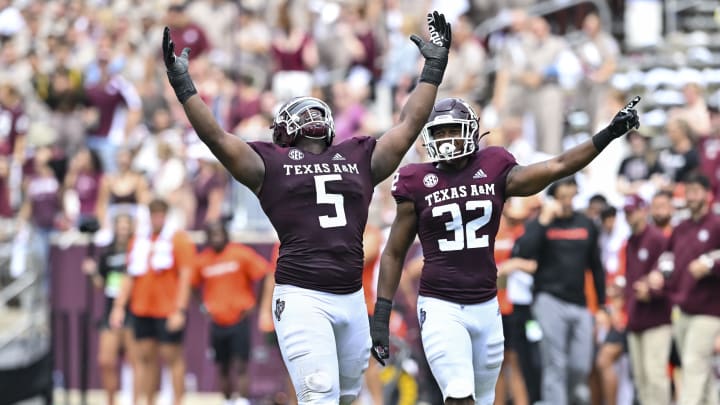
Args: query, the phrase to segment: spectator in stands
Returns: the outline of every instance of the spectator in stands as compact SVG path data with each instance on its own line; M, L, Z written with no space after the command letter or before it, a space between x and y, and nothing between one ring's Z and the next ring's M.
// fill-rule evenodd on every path
M523 135L523 131L522 116L509 116L502 120L501 127L504 145L513 156L515 157L519 164L530 164L539 160L540 155L528 140Z
M199 230L204 228L206 224L220 221L222 216L222 210L226 195L226 191L228 180L227 173L209 151L198 158L198 170L191 182L191 186L193 191L195 202L195 209L193 225L192 229Z
M104 218L104 209L107 205L107 201L99 201L101 185L104 180L103 167L98 154L87 148L81 148L71 160L63 182L63 191L64 211L71 221L80 224L87 220Z
M142 117L141 101L133 84L112 71L110 65L111 60L110 50L102 48L98 51L97 59L100 76L98 82L88 85L85 89L88 105L97 111L97 121L90 127L86 141L89 148L97 152L106 171L110 173L115 172L115 154L118 146L122 145L126 142L127 134L133 131ZM119 119L121 107L126 107L127 115L125 120Z
M602 194L594 194L588 199L588 203L584 213L589 218L597 225L600 226L601 224L601 213L609 207L609 203L606 197Z
M63 209L61 201L61 185L56 174L51 166L51 161L53 157L53 152L49 147L43 146L36 149L29 168L23 180L23 201L18 218L24 223L31 225L33 230L32 245L37 253L40 263L47 264L50 246L50 233L55 227L63 213Z
M226 127L232 132L244 121L253 116L261 112L261 90L255 82L254 78L246 74L240 73L236 80L235 92L231 97L229 102Z
M674 224L675 208L673 202L673 197L672 192L661 190L654 195L651 200L649 212L652 223L661 230L666 237L669 237L672 231Z
M217 364L221 390L227 405L249 405L250 383L248 367L251 339L250 315L256 305L254 284L265 276L268 270L268 262L251 248L237 243L231 243L224 225L220 221L206 222L205 229L207 247L198 254L192 277L193 286L202 288L202 299L204 307L211 318L210 337L215 363Z
M701 137L698 141L698 150L700 157L700 169L703 174L708 177L712 185L714 201L712 209L714 213L720 213L720 121L720 116L715 109L711 117L717 122L709 134Z
M141 382L140 397L146 399L148 404L154 404L158 384L160 358L170 367L174 405L181 405L185 390L185 366L182 343L185 328L190 289L190 281L195 258L195 246L188 235L166 220L169 206L163 199L153 199L149 205L151 227L146 231L138 232L128 246L128 273L114 302L110 317L110 323L113 328L119 328L123 326L127 305L134 316L133 322L134 334L137 341L138 378Z
M190 16L186 11L186 2L178 2L168 7L166 17L166 23L172 30L172 38L178 48L181 49L188 47L193 50L189 59L194 59L210 51L212 47L207 35L204 29L191 20ZM211 23L215 25L216 21ZM222 20L218 22L222 24Z
M637 131L632 131L625 137L630 147L630 154L622 160L619 168L617 182L618 191L624 195L630 195L640 193L647 190L650 185L649 181L662 172L655 151L650 148L649 139Z
M139 207L144 207L150 202L151 194L147 180L142 174L132 169L132 152L128 149L120 149L116 156L117 173L104 175L100 188L98 218L106 229L109 224L109 220L119 214L129 214L139 222L146 219L140 218Z
M243 30L247 27L243 25L235 26L239 11L238 8L239 3L220 0L202 0L190 2L185 13L190 21L197 22L213 22L210 24L203 24L202 28L198 28L205 31L207 41L213 46L211 57L217 60L225 66L231 66L231 59L233 31L238 27Z
M683 94L686 102L683 106L676 108L670 110L668 115L670 120L678 119L686 121L694 133L700 135L709 135L711 131L711 122L709 110L703 95L703 89L699 83L691 82L683 85Z
M355 75L361 75L368 85L373 86L380 76L381 72L379 59L381 46L380 41L376 38L375 25L375 18L377 14L377 7L378 1L360 2L356 6L343 7L341 13L341 17L347 25L349 30L349 34L356 39L351 43L356 43L358 47L357 52L354 52L350 61L348 73L352 76Z
M658 160L660 166L663 174L668 181L672 183L680 183L688 175L698 169L700 163L698 149L694 137L695 136L688 122L680 119L674 119L667 122L667 134L671 144L669 148L661 151Z
M62 65L57 67L49 75L41 71L36 71L32 79L36 94L49 107L51 114L50 123L57 130L58 146L64 149L67 156L73 156L85 142L85 122L81 110L85 102L82 71Z
M529 30L529 19L527 13L524 9L515 9L510 12L511 23L510 32L503 40L498 53L498 67L493 94L492 105L502 120L510 115L522 117L529 107L526 92L524 88L522 79L525 72L529 67L530 49L533 45L533 37Z
M633 376L638 398L642 404L670 405L670 380L667 373L667 364L669 359L671 343L671 334L670 319L671 305L664 291L651 289L648 281L651 272L657 269L658 259L665 250L667 243L667 238L660 228L648 223L648 214L647 203L639 195L629 195L624 205L625 216L632 233L627 242L622 261L625 271L626 282L624 291L627 313L628 342L632 365Z
M262 19L260 14L257 10L242 3L239 3L239 12L237 18L236 26L242 29L235 29L233 35L233 59L239 71L244 72L254 78L254 80L259 82L259 88L270 79L270 57L269 53L272 34L270 26Z
M536 138L538 149L545 153L554 154L560 153L562 149L563 127L565 108L564 93L559 83L559 64L561 55L568 50L568 45L564 38L552 34L547 20L540 17L533 17L530 22L530 28L533 35L533 42L527 54L529 63L520 78L529 104L528 109L532 114L535 124Z
M413 44L408 42L407 39L416 30L417 21L412 15L391 13L386 20L386 27L388 31L386 42L386 51L382 60L383 62L381 82L390 87L393 93L397 91L398 87L405 86L411 83L411 78L416 76L416 68L418 61L416 51Z
M446 78L438 89L438 99L450 97L457 97L476 104L483 99L486 83L486 56L484 48L473 32L473 26L468 15L461 15L453 24L453 41L451 46Z
M114 217L114 236L112 242L100 255L97 261L92 257L87 257L83 262L82 268L84 273L90 277L97 289L102 289L105 297L105 303L98 346L98 364L100 368L102 384L107 394L107 404L112 405L116 404L115 395L120 386L120 378L118 374L118 359L120 352L124 351L126 361L130 364L134 371L132 403L138 403L138 389L140 381L137 377L135 341L132 330L131 323L132 316L127 315L121 329L111 329L109 319L114 301L120 290L123 278L127 276L127 247L133 232L133 220L131 216L124 214Z
M713 359L715 340L720 333L720 281L720 266L712 253L720 244L720 218L709 211L710 184L708 178L700 174L692 174L684 179L685 187L685 198L691 216L676 226L670 238L667 250L672 254L671 276L666 282L672 302L680 309L678 318L673 319L673 329L682 363L682 389L680 393L679 403L683 405L709 403L718 403L718 390L713 371ZM657 281L662 284L663 279L659 277Z
M181 156L185 153L185 148L182 129L178 125L173 122L171 113L169 109L165 107L158 107L152 114L147 126L149 133L145 136L134 155L132 166L135 170L143 173L151 181L160 168L162 162L160 158L160 150L168 146L173 155Z
M597 13L591 12L583 19L582 28L584 35L583 40L576 50L579 59L582 65L584 75L584 79L581 83L580 90L584 96L583 100L586 104L586 110L591 118L591 128L595 128L599 125L604 125L604 117L599 116L601 105L605 102L609 88L609 81L615 72L620 51L617 42L612 35L602 29L600 18Z
M189 189L188 173L184 162L175 152L169 143L160 141L157 145L157 155L159 162L159 168L151 175L150 184L155 196L163 199L168 202L170 209L168 221L174 223L177 227L183 228L190 224L194 223L194 202Z
M313 80L311 70L318 64L318 51L312 35L295 23L290 12L290 2L281 2L279 5L277 26L272 35L271 47L272 67L274 74L272 78L272 89L275 96L278 100L286 100L292 97L310 94L313 86Z
M618 221L618 213L616 208L612 206L608 206L600 212L600 227L599 242L601 254L601 260L607 276L612 282L616 277L621 276L620 272L619 253L623 246L625 239L627 239L630 230L622 219L622 213Z
M542 366L542 400L550 404L566 405L576 401L589 401L589 393L586 385L592 364L593 352L593 318L587 307L584 285L586 269L591 269L598 302L605 303L605 273L601 263L598 242L598 231L596 225L584 214L574 211L572 201L577 193L577 185L573 177L563 179L551 185L547 193L555 199L546 201L538 218L527 223L524 237L528 244L526 257L537 262L537 268L534 279L534 290L535 294L532 311L541 328L543 337L540 343Z
M23 98L15 85L10 83L2 83L0 86L0 159L9 159L16 164L21 165L25 159L25 136L28 130L30 121L28 116L25 112Z
M341 142L354 136L365 135L372 135L372 116L366 108L364 104L369 94L369 89L366 85L359 83L351 83L343 81L338 81L332 85L332 101L336 138L335 142Z

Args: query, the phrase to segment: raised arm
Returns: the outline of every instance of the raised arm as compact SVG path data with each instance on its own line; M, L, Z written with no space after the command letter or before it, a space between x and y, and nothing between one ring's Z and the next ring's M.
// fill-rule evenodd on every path
M174 52L174 44L170 37L169 27L165 27L163 38L163 53L169 81L189 120L199 137L207 146L234 178L255 192L258 193L264 177L265 169L263 160L252 148L239 138L223 130L217 122L209 109L198 95L188 71L188 56L190 49L186 47L178 57Z
M448 54L451 43L451 25L445 21L445 16L436 11L428 15L428 24L430 35L430 41L426 42L416 35L412 35L410 39L416 44L425 59L425 63L418 84L413 90L401 111L399 122L379 139L372 157L371 166L374 185L379 183L393 173L408 150L416 140L429 115L436 98L437 89L442 79L448 58Z
M371 325L372 346L371 353L383 366L385 359L389 358L389 321L392 308L392 300L398 287L405 257L417 231L417 220L413 202L406 201L398 203L396 217L391 227L390 234L380 260L380 266L377 290L377 300L375 306L375 310Z
M614 139L622 136L633 128L639 128L639 118L634 108L640 98L636 96L629 104L619 111L608 126L596 134L590 139L548 160L525 166L516 166L511 169L507 177L507 196L527 196L535 194L545 188L552 182L575 173L583 168L588 164Z

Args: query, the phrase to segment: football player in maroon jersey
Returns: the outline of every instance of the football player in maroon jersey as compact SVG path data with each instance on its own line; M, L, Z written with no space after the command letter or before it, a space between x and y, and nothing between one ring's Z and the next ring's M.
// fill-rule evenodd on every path
M407 251L417 233L425 256L417 308L425 354L447 404L493 404L495 385L503 358L504 340L500 313L496 296L497 271L493 256L494 245L504 201L511 196L527 196L537 193L554 181L574 173L586 166L614 139L639 126L639 118L634 107L639 98L633 100L615 116L609 126L589 140L546 161L526 166L519 165L508 151L500 147L479 148L478 117L468 103L456 98L447 98L436 103L422 134L427 152L432 162L407 165L399 170L393 182L392 192L397 202L397 214L382 256L377 292L378 298L371 327L373 344L372 353L381 363L389 357L389 315Z
M276 285L273 295L273 318L283 358L293 382L300 404L349 404L357 395L362 385L362 374L369 361L370 334L366 311L357 311L366 306L361 282L363 263L363 238L373 187L392 174L419 134L432 108L447 62L452 30L441 13L427 14L430 38L427 42L415 35L410 37L426 60L419 82L405 104L398 123L377 140L371 137L355 137L333 145L335 131L330 107L313 97L295 97L281 107L273 122L273 142L246 142L222 129L197 93L188 73L188 48L177 57L167 28L164 35L163 50L169 80L191 123L201 139L235 178L255 193L278 234L281 243L275 276Z

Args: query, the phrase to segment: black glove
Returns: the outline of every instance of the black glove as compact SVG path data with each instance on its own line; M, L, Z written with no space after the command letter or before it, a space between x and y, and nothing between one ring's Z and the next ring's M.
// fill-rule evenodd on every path
M604 129L592 137L592 140L594 145L598 151L602 151L611 141L624 135L632 129L639 129L640 126L638 113L634 108L640 100L641 96L637 96L616 114L610 124Z
M427 82L437 86L441 83L444 72L447 65L449 49L451 45L452 36L451 31L451 24L446 22L444 15L436 11L427 15L428 25L430 36L430 41L426 42L418 36L413 34L410 38L416 45L425 59L425 64L420 77L420 82Z
M371 354L381 365L385 366L385 360L389 358L389 321L392 308L392 301L378 297L377 301L376 301L374 313L372 318L370 331L372 340Z
M189 64L188 59L190 48L183 48L180 56L176 56L174 52L174 43L170 37L170 29L165 26L163 36L163 45L162 43L163 56L167 74L169 81L174 90L179 101L182 104L193 95L198 93L189 74L188 69Z

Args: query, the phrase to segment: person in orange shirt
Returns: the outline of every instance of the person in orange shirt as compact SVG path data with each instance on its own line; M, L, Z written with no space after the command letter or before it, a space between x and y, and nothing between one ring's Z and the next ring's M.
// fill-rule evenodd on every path
M120 292L113 305L110 320L112 328L121 328L125 317L125 307L129 299L131 313L135 316L133 320L134 333L137 343L138 378L140 382L140 398L145 397L148 405L155 404L156 391L159 384L159 356L170 369L172 379L174 404L181 404L184 393L185 362L183 357L182 342L186 320L186 313L190 292L190 281L195 255L195 246L187 233L176 229L173 224L165 221L169 207L165 200L155 199L149 203L150 219L150 229L146 232L138 231L128 247L128 276L123 281Z
M230 243L227 231L221 222L210 222L206 226L207 247L198 254L192 278L192 286L202 288L203 295L202 302L211 319L210 338L219 375L221 388L227 404L243 405L248 404L249 387L248 364L250 345L250 336L249 313L256 305L256 298L254 292L254 283L262 279L268 271L268 262L252 248L238 243ZM233 398L236 391L240 397Z

